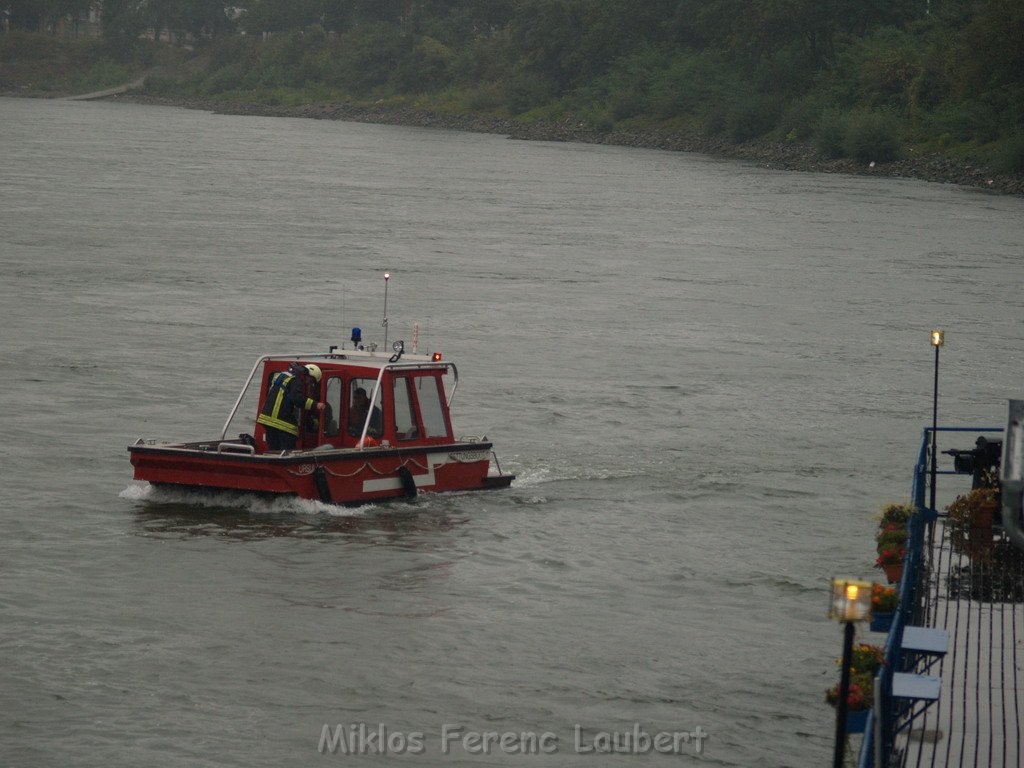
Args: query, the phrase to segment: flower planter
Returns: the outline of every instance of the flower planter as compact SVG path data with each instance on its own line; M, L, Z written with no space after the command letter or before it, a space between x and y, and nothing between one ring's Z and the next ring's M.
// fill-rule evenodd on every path
M991 529L982 529L972 528L969 539L966 544L962 549L968 556L972 562L983 564L991 562L995 546L995 542L992 537L992 533Z
M971 522L971 531L990 529L992 528L996 506L994 502L988 501L978 505L974 512Z
M870 630L876 632L883 632L887 633L890 629L894 614L893 612L886 612L882 613L874 613L870 625Z
M964 495L958 496L947 508L947 525L951 547L956 551L967 555L974 559L988 557L992 542L993 525L998 515L998 506L996 502L994 490L989 488L977 488Z
M853 734L864 733L866 728L867 717L870 710L847 711L846 730L847 734Z
M886 576L888 583L892 584L900 582L903 572L903 564L900 563L890 565L885 564L881 566Z

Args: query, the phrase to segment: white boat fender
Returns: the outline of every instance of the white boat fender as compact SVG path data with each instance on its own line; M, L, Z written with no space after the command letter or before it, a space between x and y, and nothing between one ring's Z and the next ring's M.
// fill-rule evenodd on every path
M404 492L406 497L411 499L417 497L417 488L415 479L409 469L404 465L399 467L397 472Z

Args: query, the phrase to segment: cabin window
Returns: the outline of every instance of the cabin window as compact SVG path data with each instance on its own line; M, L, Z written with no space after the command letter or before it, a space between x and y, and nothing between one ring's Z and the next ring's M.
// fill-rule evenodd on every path
M408 377L395 377L393 385L396 435L398 439L412 439L418 437L418 430L410 392L410 381Z
M383 431L383 423L380 405L380 391L378 390L371 406L369 400L374 391L376 380L371 378L356 378L351 380L349 384L348 415L348 434L360 438L368 411L372 406L368 435L379 439Z
M328 406L324 413L325 425L325 436L330 437L337 436L340 432L340 422L342 414L342 380L337 377L331 377L327 380L325 401Z
M445 417L443 402L443 392L439 378L434 376L420 376L417 380L418 399L426 437L450 437Z

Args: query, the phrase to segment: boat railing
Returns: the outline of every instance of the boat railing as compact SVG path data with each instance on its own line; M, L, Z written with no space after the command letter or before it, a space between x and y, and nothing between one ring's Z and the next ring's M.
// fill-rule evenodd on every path
M384 365L380 369L371 394L369 400L369 404L360 436L355 447L360 448L367 447L366 443L366 439L375 408L374 404L377 404L384 372L390 366Z
M877 673L874 683L874 705L868 715L858 763L859 768L872 768L885 766L893 750L898 732L908 727L915 717L913 700L897 699L892 695L893 675L904 671L902 649L904 628L921 618L920 598L926 586L926 575L922 566L925 542L931 540L934 522L940 515L937 510L926 507L932 427L923 429L921 442L912 482L912 495L914 511L908 523L908 537L903 564L903 572L898 587L899 600L884 647L884 662ZM1002 432L996 427L938 427L937 432ZM936 475L960 474L952 470L936 470Z
M220 438L223 441L242 401L256 373L260 366L272 357L271 355L264 355L258 358L251 371L236 400L224 425Z
M371 407L368 409L357 445L358 448L366 447L366 439L373 414L372 404L376 403L385 371L390 370L413 370L434 367L438 364L429 364L411 363L403 364L399 362L393 363L389 362L381 366L376 379L370 399ZM458 384L458 370L454 363L444 362L443 365L452 370L454 383L447 400L449 411L455 390Z
M498 475L502 475L503 473L501 469L500 464L496 452L492 450L490 451L491 459L493 462L497 471Z

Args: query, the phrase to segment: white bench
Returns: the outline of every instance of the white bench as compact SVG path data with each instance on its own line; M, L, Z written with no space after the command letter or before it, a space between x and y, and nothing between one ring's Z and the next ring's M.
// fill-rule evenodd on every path
M931 657L933 661L947 654L949 643L949 632L944 629L926 627L908 626L903 629L902 642L900 646L901 653L913 654L925 657ZM931 702L939 698L941 687L941 678L933 676L898 672L893 674L892 683L892 697Z
M892 697L932 702L938 700L941 689L941 679L937 677L907 673L894 673L892 679Z
M949 642L949 632L945 629L911 626L906 626L903 631L901 651L923 655L941 657L947 653Z

